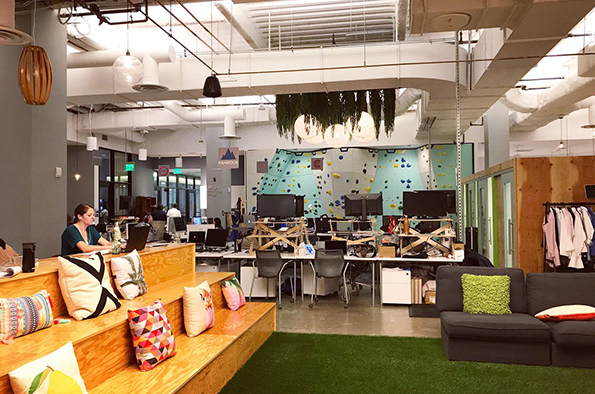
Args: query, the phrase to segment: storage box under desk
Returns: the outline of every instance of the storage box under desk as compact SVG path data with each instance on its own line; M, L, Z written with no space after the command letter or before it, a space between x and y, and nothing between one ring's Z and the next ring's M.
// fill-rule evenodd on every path
M411 272L408 270L404 270L396 268L382 268L381 299L381 303L386 304L411 304Z

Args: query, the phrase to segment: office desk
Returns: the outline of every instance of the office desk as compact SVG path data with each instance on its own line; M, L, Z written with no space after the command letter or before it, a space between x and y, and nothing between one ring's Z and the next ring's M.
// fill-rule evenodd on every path
M315 275L315 271L313 263L315 256L314 254L310 255L301 256L290 253L281 253L281 258L284 260L294 261L294 288L296 287L297 269L296 263L299 262L301 270L302 289L301 300L304 301L303 265L304 261L311 265L313 274ZM346 261L354 261L367 262L372 265L372 305L375 305L375 266L377 259L376 257L369 258L364 258L353 256L348 256L344 256ZM229 259L252 260L256 259L256 255L245 252L238 252L223 256L224 259Z
M232 251L212 252L208 252L204 251L206 252L196 252L195 255L195 264L199 259L210 260L217 260L218 266L218 271L221 271L221 265L222 259L228 255L235 253ZM228 266L227 268L229 272L230 270L230 261L228 261Z

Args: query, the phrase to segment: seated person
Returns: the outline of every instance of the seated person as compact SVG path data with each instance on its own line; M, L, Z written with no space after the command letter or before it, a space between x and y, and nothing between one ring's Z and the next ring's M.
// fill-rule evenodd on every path
M68 226L64 231L61 238L62 242L61 251L61 255L66 255L91 252L101 250L110 249L113 245L102 237L97 230L93 227L94 221L94 209L90 205L84 204L79 204L75 209L74 213L73 224Z

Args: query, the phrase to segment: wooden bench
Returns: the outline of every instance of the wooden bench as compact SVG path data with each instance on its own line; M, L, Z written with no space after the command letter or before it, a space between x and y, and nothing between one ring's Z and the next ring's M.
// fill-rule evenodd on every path
M94 319L61 324L18 338L11 345L0 345L0 393L11 393L8 372L45 355L72 341L83 380L90 393L112 393L133 391L139 393L195 392L217 392L266 340L276 328L276 311L274 303L250 303L234 312L226 308L219 282L232 277L234 273L194 273L194 244L184 244L140 252L148 288L147 294L129 301L123 299L121 308ZM162 299L175 336L177 354L148 372L142 372L137 368L127 317L127 309L150 305L156 299ZM48 259L32 274L22 274L12 279L0 281L0 297L14 297L28 295L45 288L51 293L56 318L67 318L67 312L57 282L56 259ZM184 287L196 286L206 279L211 287L215 312L215 326L197 337L188 338L184 330L182 296ZM188 273L190 264L193 270Z

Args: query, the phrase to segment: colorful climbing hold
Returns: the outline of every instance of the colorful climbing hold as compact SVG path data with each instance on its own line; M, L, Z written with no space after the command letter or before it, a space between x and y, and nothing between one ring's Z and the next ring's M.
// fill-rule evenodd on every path
M333 177L336 178L340 178L340 175L337 173L333 173Z

